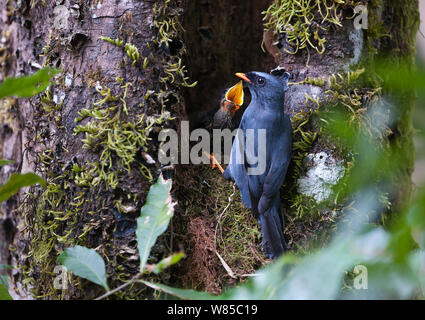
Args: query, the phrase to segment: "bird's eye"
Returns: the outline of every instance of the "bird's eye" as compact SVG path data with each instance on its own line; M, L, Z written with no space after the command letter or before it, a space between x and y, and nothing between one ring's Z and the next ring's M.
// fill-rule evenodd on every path
M257 80L257 84L261 86L263 86L265 83L265 79L262 77L258 77Z

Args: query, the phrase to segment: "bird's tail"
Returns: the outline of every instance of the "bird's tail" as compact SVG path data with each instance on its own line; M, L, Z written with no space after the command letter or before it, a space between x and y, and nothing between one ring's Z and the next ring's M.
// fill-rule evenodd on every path
M263 239L262 246L265 254L267 258L273 259L279 257L287 248L282 229L282 225L280 215L280 205L273 205L269 210L259 216L259 222Z

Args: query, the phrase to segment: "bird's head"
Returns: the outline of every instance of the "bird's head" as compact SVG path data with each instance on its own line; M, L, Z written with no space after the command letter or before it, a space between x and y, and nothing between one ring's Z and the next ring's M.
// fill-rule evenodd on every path
M271 74L260 72L236 73L236 77L237 76L241 78L246 82L251 93L253 99L259 99L264 102L269 101L283 102L285 92L287 88L287 81L291 75L283 70L284 71L274 72Z

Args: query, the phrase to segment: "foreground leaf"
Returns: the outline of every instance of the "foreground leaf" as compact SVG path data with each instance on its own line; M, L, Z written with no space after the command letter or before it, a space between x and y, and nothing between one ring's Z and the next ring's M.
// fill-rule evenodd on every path
M0 274L0 285L2 285L6 287L7 289L9 286L8 279L9 278L5 275Z
M217 300L221 298L212 295L205 292L200 292L190 289L182 289L170 287L166 285L140 280L140 282L153 289L158 290L177 297L181 299L190 300Z
M11 164L14 162L11 160L0 160L0 166Z
M159 235L166 231L170 220L173 215L173 205L171 201L171 197L169 193L171 188L171 180L165 181L161 176L155 184L151 186L145 205L141 208L141 215L137 220L137 228L136 233L140 258L140 269L142 272L149 257L152 246L154 245Z
M8 199L13 195L18 192L21 187L30 186L34 184L39 183L44 186L46 186L46 181L41 178L37 175L33 173L27 173L25 174L12 174L9 180L4 184L0 188L0 202L4 201Z
M13 300L9 293L7 288L4 285L0 284L0 300Z
M45 68L38 71L37 73L27 76L15 77L17 78L12 77L6 78L0 85L0 99L7 96L24 97L30 97L35 95L46 89L50 84L49 79L61 71L57 69Z
M2 285L6 287L7 289L9 286L8 277L6 275L0 274L0 285ZM0 265L0 270L3 269L13 269L13 267L9 265L1 264Z
M95 250L80 246L76 246L72 248L67 248L62 254L58 256L57 261L59 262L76 275L83 278L102 286L107 290L109 290L107 283L106 277L105 264L102 258Z
M0 264L0 269L9 269L7 270L13 269L13 266L4 264Z

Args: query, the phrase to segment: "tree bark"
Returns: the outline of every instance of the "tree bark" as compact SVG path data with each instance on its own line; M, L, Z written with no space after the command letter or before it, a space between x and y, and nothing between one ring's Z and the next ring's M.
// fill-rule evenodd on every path
M313 82L304 82L308 77L330 79L333 75L367 67L370 56L381 56L388 61L413 63L415 38L418 22L418 1L362 0L369 8L369 29L354 30L352 5L338 11L342 26L327 24L318 34L326 40L324 53L305 48L294 54L288 54L284 35L271 30L263 34L262 13L273 1L219 1L209 0L183 1L83 1L33 1L1 2L0 7L1 49L0 53L1 77L34 73L40 66L49 65L63 70L45 93L32 99L9 100L1 105L1 112L8 115L1 125L0 158L13 159L15 163L1 169L2 182L13 172L33 171L43 176L49 183L47 190L37 187L25 190L2 205L1 244L1 262L18 266L12 273L12 284L16 297L66 298L91 298L101 293L97 287L73 276L67 290L54 289L53 283L56 258L64 248L78 244L94 248L105 258L110 287L115 287L137 274L138 262L135 235L131 232L151 184L160 174L173 175L174 168L162 167L157 160L158 145L157 134L163 128L179 129L180 121L189 118L192 128L201 127L208 112L216 108L225 89L236 82L234 72L267 71L279 65L291 72L293 84L288 91L285 107L290 116L309 117L310 111L326 100L326 87ZM217 292L233 282L214 253L217 248L216 224L227 217L242 219L253 228L258 228L243 208L232 186L204 166L178 166L174 178L174 195L178 203L172 227L153 250L153 258L160 258L182 246L187 254L186 261L161 278L163 282ZM347 160L336 152L332 143L320 138L318 125L311 124L301 129L314 137L304 148L294 150L293 161L282 195L288 222L284 232L292 246L309 241L325 223L312 216L307 219L297 219L294 210L305 210L329 196L328 191L313 189L307 173L325 156L325 167L333 172L335 182L344 175ZM409 198L414 155L411 120L413 92L405 91L391 139L408 157L398 177L399 193L391 196L394 203L399 204ZM255 234L250 239L226 236L233 231L221 227L227 245L240 241L244 242L244 254L250 262L248 268L232 247L219 252L238 274L249 273L264 263ZM150 292L138 292L137 288L124 293L132 297L150 297ZM156 160L154 164L147 161L146 153ZM330 215L330 207L317 209ZM296 129L301 122L293 118L293 124ZM93 134L87 126L89 122L94 125ZM294 141L302 141L299 131ZM199 83L193 88L189 85L195 80ZM166 72L179 64L178 70ZM153 123L152 131L145 129ZM261 49L263 39L266 52Z

